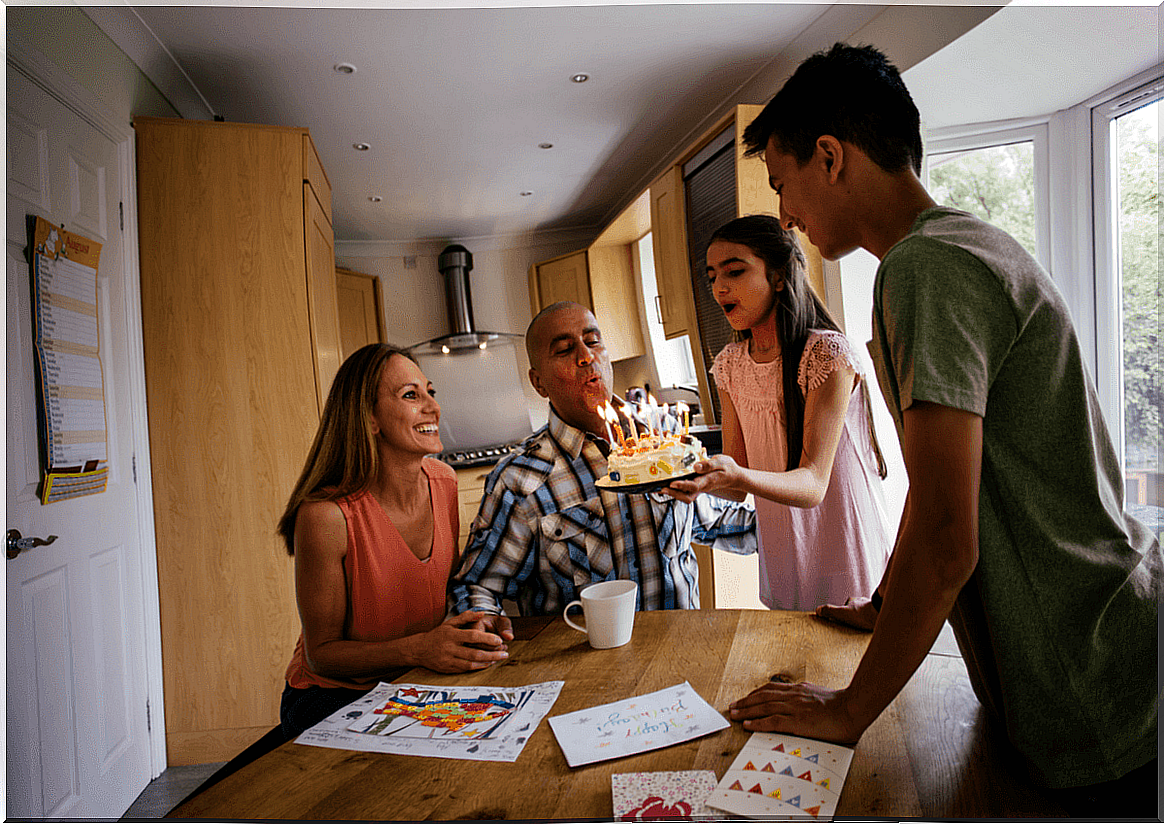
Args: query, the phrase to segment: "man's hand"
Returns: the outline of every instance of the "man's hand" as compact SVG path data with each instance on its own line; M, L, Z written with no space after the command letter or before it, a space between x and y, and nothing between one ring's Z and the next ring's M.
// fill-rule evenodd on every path
M508 657L506 641L514 639L508 618L469 611L449 617L434 630L411 637L417 642L417 657L421 665L437 672L454 673L483 669ZM495 633L491 631L494 626L502 627L502 621L504 627Z
M505 614L483 613L474 613L479 617L475 628L481 631L493 633L505 641L512 641L514 637L511 620Z
M844 690L831 690L808 683L785 684L769 682L731 705L730 716L733 721L742 721L744 728L750 731L779 732L851 745L859 739L864 729L849 716L845 708L846 695Z
M864 631L870 632L874 629L879 611L874 607L870 598L864 597L848 598L843 606L827 604L818 606L815 611L815 616Z

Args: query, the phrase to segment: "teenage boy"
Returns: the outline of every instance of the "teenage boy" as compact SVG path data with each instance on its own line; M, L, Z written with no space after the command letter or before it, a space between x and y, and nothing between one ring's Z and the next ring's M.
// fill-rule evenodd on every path
M1072 800L1098 799L1106 816L1129 802L1136 814L1156 817L1158 601L1162 590L1159 540L1123 511L1122 476L1066 305L1047 274L1012 237L966 213L936 205L919 180L922 155L919 114L896 68L876 48L839 44L806 60L743 134L749 155L763 155L784 226L800 228L829 260L862 246L881 260L874 287L872 358L900 438L910 487L890 565L875 594L817 610L819 615L873 630L869 646L847 689L833 691L810 684L767 684L732 705L731 715L751 730L779 731L841 742L856 741L909 680L949 618L978 699L1001 723L1038 782L1052 788L1080 788Z

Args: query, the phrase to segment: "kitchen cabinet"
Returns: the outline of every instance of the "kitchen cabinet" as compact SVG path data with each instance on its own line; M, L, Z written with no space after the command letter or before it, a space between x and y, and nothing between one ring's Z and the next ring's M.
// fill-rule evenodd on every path
M744 156L743 132L764 107L757 105L738 105L677 157L650 186L652 235L660 297L659 308L666 338L688 335L699 384L700 403L707 423L718 423L718 399L709 372L714 356L731 337L731 330L704 280L705 235L734 217L761 213L778 214L778 199L769 186L763 159ZM820 296L825 294L821 257L804 235L798 235L807 258L809 282ZM708 210L704 198L710 196L720 205Z
M306 129L148 118L134 119L136 135L142 319L161 622L167 756L170 765L226 761L276 725L285 669L300 629L294 591L293 560L274 530L307 454L339 357L330 186Z
M658 309L665 336L669 339L686 334L691 330L690 309L692 305L691 286L687 263L687 236L682 173L680 165L673 165L650 186L652 238L658 294Z
M458 548L463 552L465 548L472 523L478 512L483 496L485 481L495 465L491 464L485 466L456 468L458 487L458 497L460 528L458 539Z
M337 267L335 275L338 307L340 322L341 362L358 349L369 343L384 342L384 320L380 281L378 277L364 274Z
M572 301L588 307L593 311L593 302L590 289L589 267L586 250L581 250L533 265L530 277L531 305L531 317L536 315L544 307L563 300Z
M638 282L634 272L633 244L650 230L650 209L646 192L611 223L587 249L558 257L531 267L530 278L531 311L534 316L543 308L559 300L571 300L589 307L599 322L612 362L643 355L645 351L641 318L639 310Z

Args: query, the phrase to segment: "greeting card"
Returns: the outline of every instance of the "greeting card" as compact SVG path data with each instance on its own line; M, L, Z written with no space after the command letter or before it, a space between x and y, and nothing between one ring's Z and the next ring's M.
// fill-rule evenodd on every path
M832 820L854 751L850 748L817 740L772 733L757 732L749 739L708 799L707 804L717 809L754 818L776 818L824 821Z
M730 726L729 722L703 699L686 681L677 685L653 693L550 718L549 722L569 765L573 767L661 748L702 736Z
M717 812L704 803L716 786L715 773L709 770L697 771L643 772L612 774L612 794L614 819L620 821L667 819L690 820L715 817Z

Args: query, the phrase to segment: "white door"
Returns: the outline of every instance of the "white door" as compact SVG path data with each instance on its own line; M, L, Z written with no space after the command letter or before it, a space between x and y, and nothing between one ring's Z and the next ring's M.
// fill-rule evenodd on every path
M134 470L134 417L129 344L126 303L126 251L119 220L124 158L115 142L9 65L7 73L7 221L6 225L7 449L6 529L16 529L26 537L59 536L51 545L32 548L5 562L7 582L7 813L9 817L115 818L122 815L151 778L151 748L147 722L147 677L142 545ZM103 244L98 273L99 330L110 465L109 485L104 493L41 506L35 492L40 479L26 222L31 213Z

